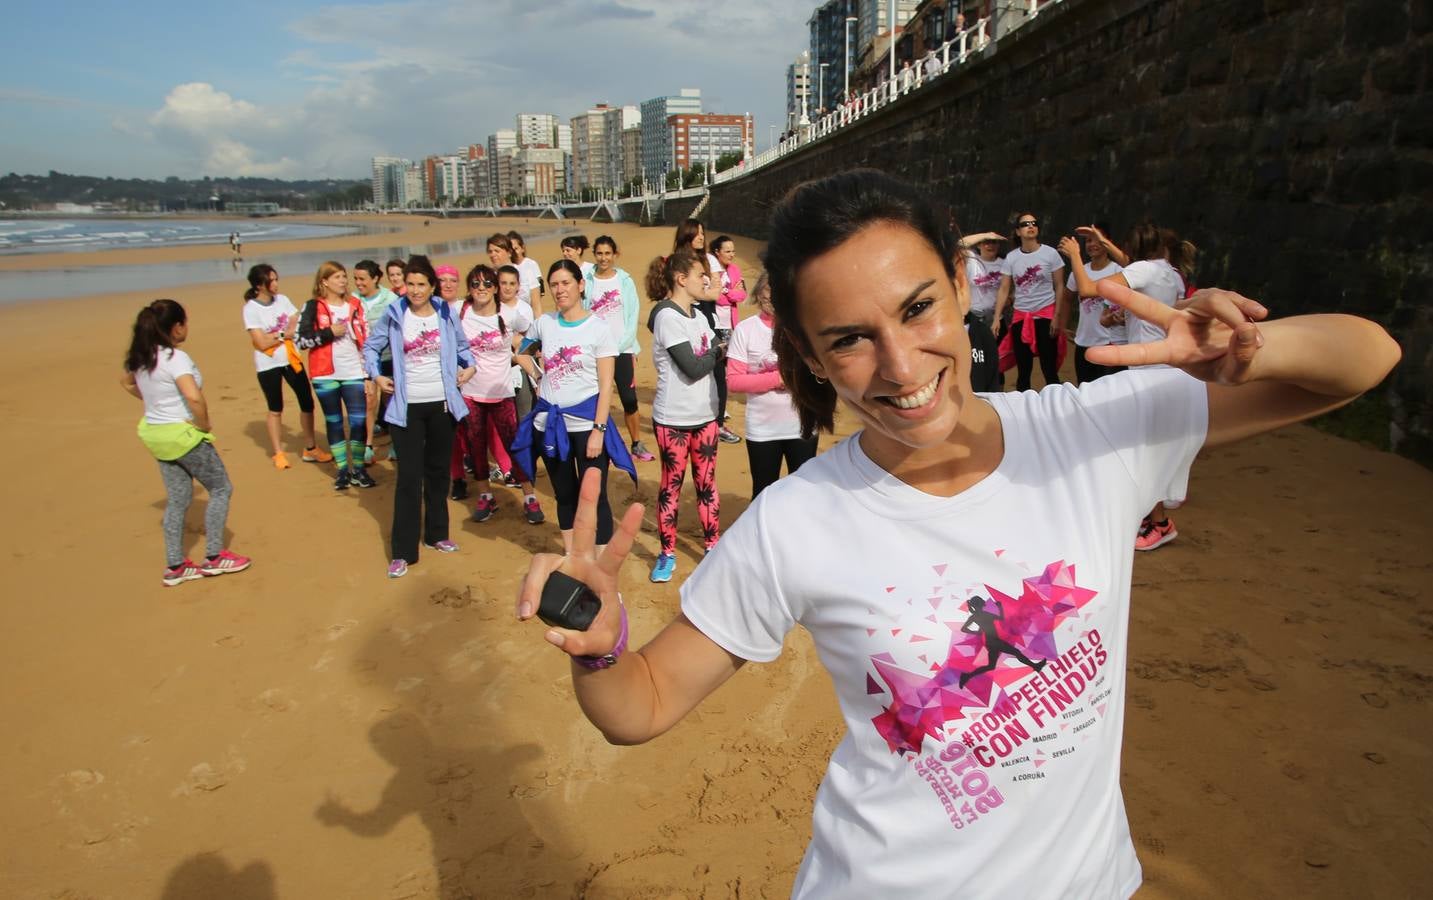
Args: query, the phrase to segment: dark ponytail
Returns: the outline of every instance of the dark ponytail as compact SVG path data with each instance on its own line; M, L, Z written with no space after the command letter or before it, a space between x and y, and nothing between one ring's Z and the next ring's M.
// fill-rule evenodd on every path
M705 271L706 260L696 251L687 246L665 257L655 257L650 265L645 280L645 285L649 299L658 302L669 298L674 287L676 274L690 271L694 265L701 263Z
M276 274L276 270L269 264L260 263L252 266L248 272L247 277L250 286L243 296L246 302L257 298L261 288L266 288L271 275Z
M171 299L157 299L141 309L134 323L132 339L124 361L124 369L131 374L141 371L151 371L155 368L160 348L174 348L170 336L174 327L187 321L185 310L178 302Z

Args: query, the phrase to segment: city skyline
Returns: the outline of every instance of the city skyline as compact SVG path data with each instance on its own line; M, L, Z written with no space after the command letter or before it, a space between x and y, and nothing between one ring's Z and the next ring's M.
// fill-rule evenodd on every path
M530 6L504 0L474 6L442 0L378 3L321 4L312 0L198 8L165 0L137 10L95 8L82 16L55 17L53 11L31 4L12 12L11 32L25 36L12 50L0 96L10 127L0 139L0 169L37 175L52 170L113 177L262 176L280 178L365 178L376 155L418 159L488 140L521 110L542 110L564 123L603 102L619 107L637 104L654 95L653 73L661 73L669 94L692 84L701 87L705 109L754 117L759 146L768 141L768 126L785 121L784 68L806 43L810 3L773 5L737 0L714 12L707 4L617 0L581 4L567 0ZM62 57L55 48L84 47L84 54ZM506 26L496 40L489 17ZM458 39L471 30L474 42Z

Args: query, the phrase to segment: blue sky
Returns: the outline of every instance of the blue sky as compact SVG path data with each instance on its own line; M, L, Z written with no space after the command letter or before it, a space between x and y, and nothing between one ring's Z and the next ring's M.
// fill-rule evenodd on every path
M688 0L401 0L368 4L257 0L222 4L144 0L131 6L21 0L6 7L7 54L0 80L0 172L43 173L51 169L77 174L147 177L250 174L277 177L367 177L371 155L421 156L480 141L497 128L510 128L517 112L552 112L565 119L597 103L632 104L685 87L700 87L706 111L755 115L759 147L784 117L786 67L807 44L806 22L814 3L750 0L699 3Z

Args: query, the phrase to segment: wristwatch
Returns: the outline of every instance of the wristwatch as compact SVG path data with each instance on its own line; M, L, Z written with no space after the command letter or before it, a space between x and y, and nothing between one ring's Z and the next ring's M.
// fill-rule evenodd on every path
M594 421L593 426L598 432L604 433L607 429L607 423Z

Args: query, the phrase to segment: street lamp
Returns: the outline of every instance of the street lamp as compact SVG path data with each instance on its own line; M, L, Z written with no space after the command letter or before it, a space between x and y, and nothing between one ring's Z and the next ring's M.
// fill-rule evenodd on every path
M824 74L826 69L830 64L826 62L820 63L818 96L818 100L820 104L820 109L824 109L826 100L824 93Z
M843 88L843 103L850 94L849 81L851 49L850 44L851 37L850 34L851 25L859 20L853 16L847 16L845 20L845 76Z

